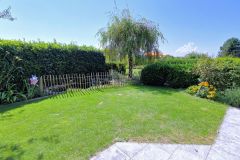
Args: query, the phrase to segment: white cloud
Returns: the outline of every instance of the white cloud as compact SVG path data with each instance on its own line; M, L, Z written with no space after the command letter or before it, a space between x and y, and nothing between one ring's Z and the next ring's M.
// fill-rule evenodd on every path
M188 43L182 46L175 51L176 55L179 56L183 56L191 52L198 52L198 47L194 44L196 43L190 42L188 42Z

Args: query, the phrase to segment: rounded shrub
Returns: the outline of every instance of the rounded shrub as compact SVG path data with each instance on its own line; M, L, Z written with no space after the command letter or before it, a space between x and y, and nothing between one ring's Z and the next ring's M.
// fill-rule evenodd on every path
M167 84L169 87L176 88L185 88L191 86L189 85L197 84L198 82L198 76L193 73L192 71L186 70L182 68L179 66L171 66L170 69L170 71L167 77Z
M142 83L148 85L154 85L163 86L165 83L167 79L167 77L169 73L170 68L169 65L168 65L161 63L156 63L148 65L144 68L143 69L141 73L141 78L140 78Z
M162 85L168 86L174 88L185 88L194 84L197 84L198 82L198 76L194 74L192 70L191 70L187 67L183 67L182 64L180 65L172 63L160 62L152 64L146 66L142 71L141 76L141 80L143 84L149 85L153 85L164 86Z

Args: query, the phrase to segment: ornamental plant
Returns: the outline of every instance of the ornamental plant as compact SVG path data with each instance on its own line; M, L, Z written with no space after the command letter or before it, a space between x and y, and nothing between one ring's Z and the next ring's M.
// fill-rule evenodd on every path
M211 85L207 82L202 82L197 85L194 85L187 88L186 91L188 93L192 95L194 95L198 97L210 99L215 99L216 97L216 91L217 91L215 87L212 85Z

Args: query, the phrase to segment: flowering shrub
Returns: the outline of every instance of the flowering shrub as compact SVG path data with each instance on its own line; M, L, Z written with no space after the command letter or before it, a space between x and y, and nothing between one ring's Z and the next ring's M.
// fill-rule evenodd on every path
M194 95L198 97L210 99L214 99L216 96L216 88L212 85L211 85L207 82L202 82L197 85L194 85L187 88L186 92L192 95Z
M200 59L196 64L195 73L200 76L201 81L206 81L218 88L219 91L223 91L230 88L235 87L240 87L240 58L219 58L211 59L205 58L207 59Z

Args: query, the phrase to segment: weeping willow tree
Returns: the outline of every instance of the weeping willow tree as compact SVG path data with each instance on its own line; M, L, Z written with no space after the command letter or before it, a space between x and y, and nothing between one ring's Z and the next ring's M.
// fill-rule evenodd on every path
M157 49L159 44L158 45L159 39L163 42L164 38L163 34L159 30L158 25L157 25L151 21L144 18L136 19L131 15L129 10L125 9L119 13L114 13L111 17L107 27L102 29L97 33L100 38L100 43L103 48L107 48L116 51L120 57L128 57L129 71L129 78L132 78L133 60L134 56L143 53L147 52L151 52Z

